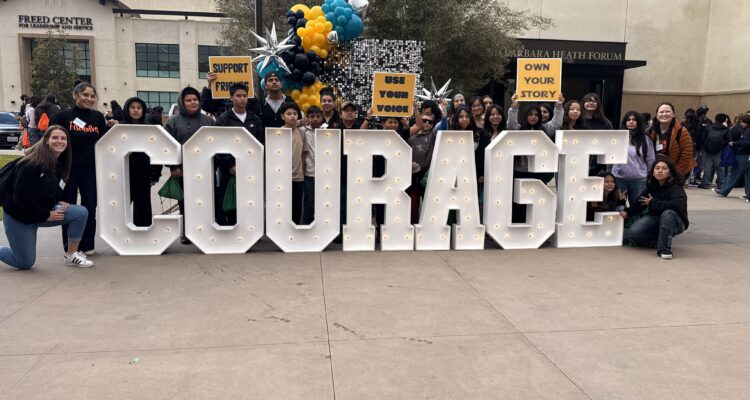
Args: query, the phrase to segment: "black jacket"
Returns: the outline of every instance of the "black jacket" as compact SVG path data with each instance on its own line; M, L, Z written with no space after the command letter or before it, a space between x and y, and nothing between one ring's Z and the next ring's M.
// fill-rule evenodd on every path
M63 190L60 185L61 179L59 173L45 173L42 168L27 161L20 161L16 166L16 176L12 196L8 196L3 204L4 212L10 215L15 219L25 224L37 224L48 220L50 212L58 201L62 198Z
M709 154L714 154L721 153L724 147L728 142L728 127L720 123L712 123L708 130L703 131L703 135L699 140L699 142L703 151Z
M158 182L161 176L163 165L151 165L149 157L144 153L139 152L130 154L129 159L131 190L132 191L134 186L138 185L142 187L149 187L151 182ZM131 104L136 102L140 103L143 109L143 113L140 119L134 120L130 117L129 112L124 112L120 124L126 124L141 125L146 124L146 116L147 110L145 102L141 99L137 97L130 97L124 104L124 110L129 110Z
M249 131L261 144L265 143L264 127L260 118L250 110L247 110L247 116L244 123L240 120L231 108L222 113L217 119L214 126L243 127Z
M586 119L582 117L580 120L583 120L583 125L581 129L584 130L612 130L613 126L611 122L606 118L598 118Z
M281 113L273 110L273 109L267 102L265 96L261 99L250 99L247 107L255 112L260 118L264 128L273 127L277 128L283 126L284 122L281 117ZM295 103L291 97L285 95L284 103Z
M750 126L742 132L741 138L739 142L735 142L734 148L736 149L735 152L737 156L742 155L750 155Z
M74 106L59 112L51 121L50 125L61 125L66 129L70 137L70 143L72 150L72 169L95 169L95 144L109 129L102 113L96 110L84 109ZM74 123L77 119L83 122L83 126Z
M642 197L652 196L652 200L648 206L648 215L659 216L665 211L670 209L678 213L684 224L686 230L689 225L687 207L687 196L681 184L673 179L671 179L662 186L654 179L652 178L648 181L646 189L639 195ZM629 217L639 215L647 207L638 203L625 210Z

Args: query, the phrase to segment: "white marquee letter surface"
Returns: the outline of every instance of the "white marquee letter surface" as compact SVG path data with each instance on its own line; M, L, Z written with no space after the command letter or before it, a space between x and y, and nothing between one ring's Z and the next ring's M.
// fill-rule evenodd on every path
M183 182L184 186L186 235L204 254L219 254L246 253L263 235L263 146L243 127L202 127L183 145ZM215 222L214 205L215 170L212 158L217 154L231 154L236 160L237 225L231 226L220 226Z
M372 204L385 204L385 222L381 227L381 250L414 250L414 228L410 223L410 198L405 192L411 182L411 168L412 154L411 147L399 137L395 131L372 130L345 130L344 152L347 156L347 223L343 228L343 250L348 251L371 251L375 249L375 227L372 223ZM378 179L373 177L373 155L382 155L386 160L386 174Z
M555 231L556 195L540 179L518 179L512 180L515 156L528 156L529 173L557 172L558 152L554 144L543 131L504 131L485 148L484 215L484 224L489 235L504 249L526 249L539 248ZM526 223L512 224L512 202L527 205Z
M416 250L448 250L452 247L457 250L472 249L484 249L485 228L480 222L478 202L478 192L474 152L473 133L469 131L439 131L437 136L430 167L427 186L421 209L420 224L416 226ZM450 210L457 210L457 220L451 233L451 227L446 224Z
M132 222L132 211L130 203L129 153L142 152L149 156L153 165L176 165L181 163L180 144L174 139L160 126L116 125L98 141L95 147L95 153L98 205L98 226L101 238L107 243L120 255L160 255L179 237L181 216L155 216L151 227L136 227ZM139 177L145 180L149 177Z
M319 129L315 131L315 219L311 225L295 225L292 220L292 130L288 128L266 128L266 172L268 176L266 182L267 205L266 210L266 235L285 252L322 252L330 242L334 240L339 233L340 217L340 193L341 133L338 129L325 130Z
M601 201L603 197L603 177L589 177L589 155L598 155L598 162L604 164L626 163L627 159L628 139L628 131L620 130L618 131L556 131L556 142L560 155L560 162L558 180L557 232L553 239L553 244L560 248L622 246L623 220L617 212L596 213L594 222L586 222L587 202Z

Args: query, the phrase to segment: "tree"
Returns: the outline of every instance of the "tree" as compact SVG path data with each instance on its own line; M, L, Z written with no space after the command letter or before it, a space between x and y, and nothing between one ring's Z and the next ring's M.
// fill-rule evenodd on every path
M504 74L509 52L518 48L520 44L516 38L533 27L544 29L553 25L551 19L514 10L500 0L423 0L419 1L385 0L372 0L368 9L365 22L365 35L372 38L405 39L425 41L425 64L423 80L433 77L437 85L452 78L452 87L460 91L474 91L491 79L500 79Z
M50 31L46 36L36 40L32 55L31 70L31 87L32 93L43 97L48 94L56 95L61 105L67 105L72 104L71 88L78 77L77 71L82 59L80 47L74 45L73 58L67 60L64 54L65 40L63 36Z
M533 27L544 28L552 26L552 20L512 9L501 0L425 0L415 1L393 0L371 0L365 18L365 38L416 40L425 42L425 66L422 78L427 84L432 76L437 84L452 78L452 88L461 91L474 91L491 79L500 79L504 74L509 52L518 48L520 44L516 38ZM246 31L254 26L254 14L255 0L217 0L218 8L229 16L220 32L220 44L229 47L234 51L245 54L249 48L255 47L254 38ZM263 4L264 25L270 27L272 22L276 22L277 32L284 32L287 28L285 12L298 1L285 2L266 0ZM299 1L307 6L320 5L322 1Z

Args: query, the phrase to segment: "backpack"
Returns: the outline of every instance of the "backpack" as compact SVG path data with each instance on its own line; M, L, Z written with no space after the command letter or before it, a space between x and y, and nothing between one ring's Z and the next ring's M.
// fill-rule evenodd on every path
M16 176L17 176L17 163L23 158L19 157L20 158L15 159L4 166L0 170L0 205L4 205L7 199L11 198L14 189Z
M39 118L39 122L37 124L37 129L41 131L41 132L45 132L48 129L49 125L49 118L46 112L42 114L43 115Z
M712 154L720 153L724 146L724 137L727 130L719 130L711 129L708 133L705 139L703 144L703 148L704 152Z

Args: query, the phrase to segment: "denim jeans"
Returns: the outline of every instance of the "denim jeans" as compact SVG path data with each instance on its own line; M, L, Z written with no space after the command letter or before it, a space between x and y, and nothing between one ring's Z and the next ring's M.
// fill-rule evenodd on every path
M315 216L315 177L305 176L304 185L304 199L303 224L307 225L311 224L314 220Z
M750 195L750 164L749 155L737 155L737 165L732 171L729 177L719 189L719 193L724 196L727 196L741 179L744 179L745 186L744 190L746 196Z
M645 215L639 219L629 228L624 231L624 238L636 244L651 247L656 247L658 252L671 251L672 238L685 230L684 224L678 213L672 210L666 210L659 216L649 215Z
M712 184L714 173L717 175L717 187L721 187L724 182L724 170L720 167L721 157L721 152L717 153L709 153L703 152L703 168L704 168L701 186L708 187Z
M29 269L35 264L36 254L37 230L40 227L67 226L67 241L80 241L82 237L86 224L88 213L87 209L83 206L71 204L66 211L63 220L55 221L47 221L37 224L26 224L16 220L10 215L5 213L3 217L3 223L5 231L10 247L4 247L0 248L0 261L18 269Z
M627 197L629 206L634 206L638 204L638 198L643 191L645 190L646 186L646 179L636 180L616 179L618 190L623 191L627 191Z
M33 145L39 141L42 137L44 133L40 130L36 128L33 128L29 127L28 130L28 134L30 145Z

